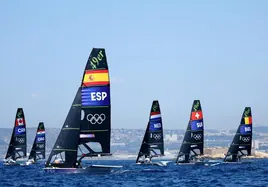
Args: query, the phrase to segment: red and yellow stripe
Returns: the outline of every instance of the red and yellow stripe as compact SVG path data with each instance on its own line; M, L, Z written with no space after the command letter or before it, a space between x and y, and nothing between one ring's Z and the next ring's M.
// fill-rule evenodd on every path
M83 85L86 86L102 85L106 85L109 84L109 79L108 70L86 70L83 80Z
M245 124L252 124L252 117L246 117L244 118Z

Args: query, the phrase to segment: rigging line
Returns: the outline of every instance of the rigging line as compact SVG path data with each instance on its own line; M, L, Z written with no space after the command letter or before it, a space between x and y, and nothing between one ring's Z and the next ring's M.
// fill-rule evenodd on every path
M243 150L239 150L239 151L242 155L240 156L244 156L245 154L241 151Z
M198 155L194 150L190 150L196 155L194 156L198 156Z
M83 155L83 152L80 146L78 146L78 148Z
M154 149L151 150L156 156L157 154Z
M16 153L20 156L16 158L18 158L22 157L19 152L14 153L16 154Z
M55 155L55 157L52 157L50 160L51 162L52 158L54 158L52 162L49 163L54 163L55 161L58 157L58 155Z
M83 143L83 145L87 148L90 153L95 153L95 151L90 148L86 143Z
M61 159L63 162L63 159L61 153L60 154Z

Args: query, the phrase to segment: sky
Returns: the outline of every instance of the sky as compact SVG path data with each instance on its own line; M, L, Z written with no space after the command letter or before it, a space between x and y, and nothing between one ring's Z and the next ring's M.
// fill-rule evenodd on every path
M200 99L203 111L205 128L212 129L236 129L239 124L244 107L248 106L252 107L253 121L254 125L267 125L267 111L268 80L267 76L268 66L268 1L231 0L211 1L145 0L125 1L121 0L83 1L54 0L42 1L0 1L0 78L1 82L0 107L0 127L11 128L14 124L15 114L18 107L23 107L28 127L37 127L39 121L43 121L46 127L55 127L60 128L63 124L80 83L89 54L93 47L105 48L110 72L111 84L112 128L145 129L148 121L150 108L153 100L158 99L161 109L164 129L186 129L193 100Z

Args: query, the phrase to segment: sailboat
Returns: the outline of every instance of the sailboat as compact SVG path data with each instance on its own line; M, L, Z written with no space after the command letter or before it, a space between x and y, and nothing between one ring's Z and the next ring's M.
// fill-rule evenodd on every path
M27 162L26 161L26 165L34 164L39 160L45 159L45 150L46 146L45 131L44 123L42 122L40 122L37 129L36 134L32 148Z
M15 123L13 129L12 134L9 145L8 150L5 157L3 165L20 165L20 161L18 160L25 158L26 156L27 147L26 130L26 125L24 113L22 108L18 108L17 111L15 119Z
M163 163L159 162L153 162L150 160L154 157L164 156L164 150L163 131L163 127L161 113L159 103L157 100L154 100L152 104L151 110L149 118L149 122L148 122L144 137L136 160L137 165L138 164L142 164L159 165L163 165Z
M224 159L224 162L237 162L241 161L241 157L251 155L252 139L252 120L251 107L245 107L241 120L240 124L237 130L232 142Z
M177 157L176 162L177 164L194 163L199 160L198 159L199 155L203 155L204 143L204 132L203 115L201 107L201 104L199 100L194 100L191 111L190 118L184 137L179 153Z
M76 93L74 100L64 123L57 139L46 163L45 168L46 171L60 171L75 172L79 170L96 171L110 171L115 168L119 168L123 166L99 165L91 165L88 167L82 167L81 161L88 157L94 157L111 156L110 149L111 123L110 85L108 68L105 49L101 48L93 48L87 62L81 84Z

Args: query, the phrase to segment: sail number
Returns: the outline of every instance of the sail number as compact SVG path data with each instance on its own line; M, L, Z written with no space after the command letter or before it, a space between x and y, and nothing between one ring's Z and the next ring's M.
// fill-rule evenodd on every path
M161 128L161 123L156 123L155 125L154 123L154 128Z
M203 123L201 122L197 123L196 122L197 128L199 128L203 127Z
M102 101L107 97L107 93L105 92L92 92L90 93L91 95L91 100L93 101L97 101L95 100L100 101L102 100Z
M44 141L45 139L45 137L39 137L38 136L37 141Z
M22 133L25 132L25 128L18 128L17 132L18 130L18 133Z
M102 52L102 51L101 49L97 55L97 57L92 57L90 61L90 64L93 69L96 69L98 67L100 60L101 62L104 56Z
M251 127L245 127L245 132L251 132Z

